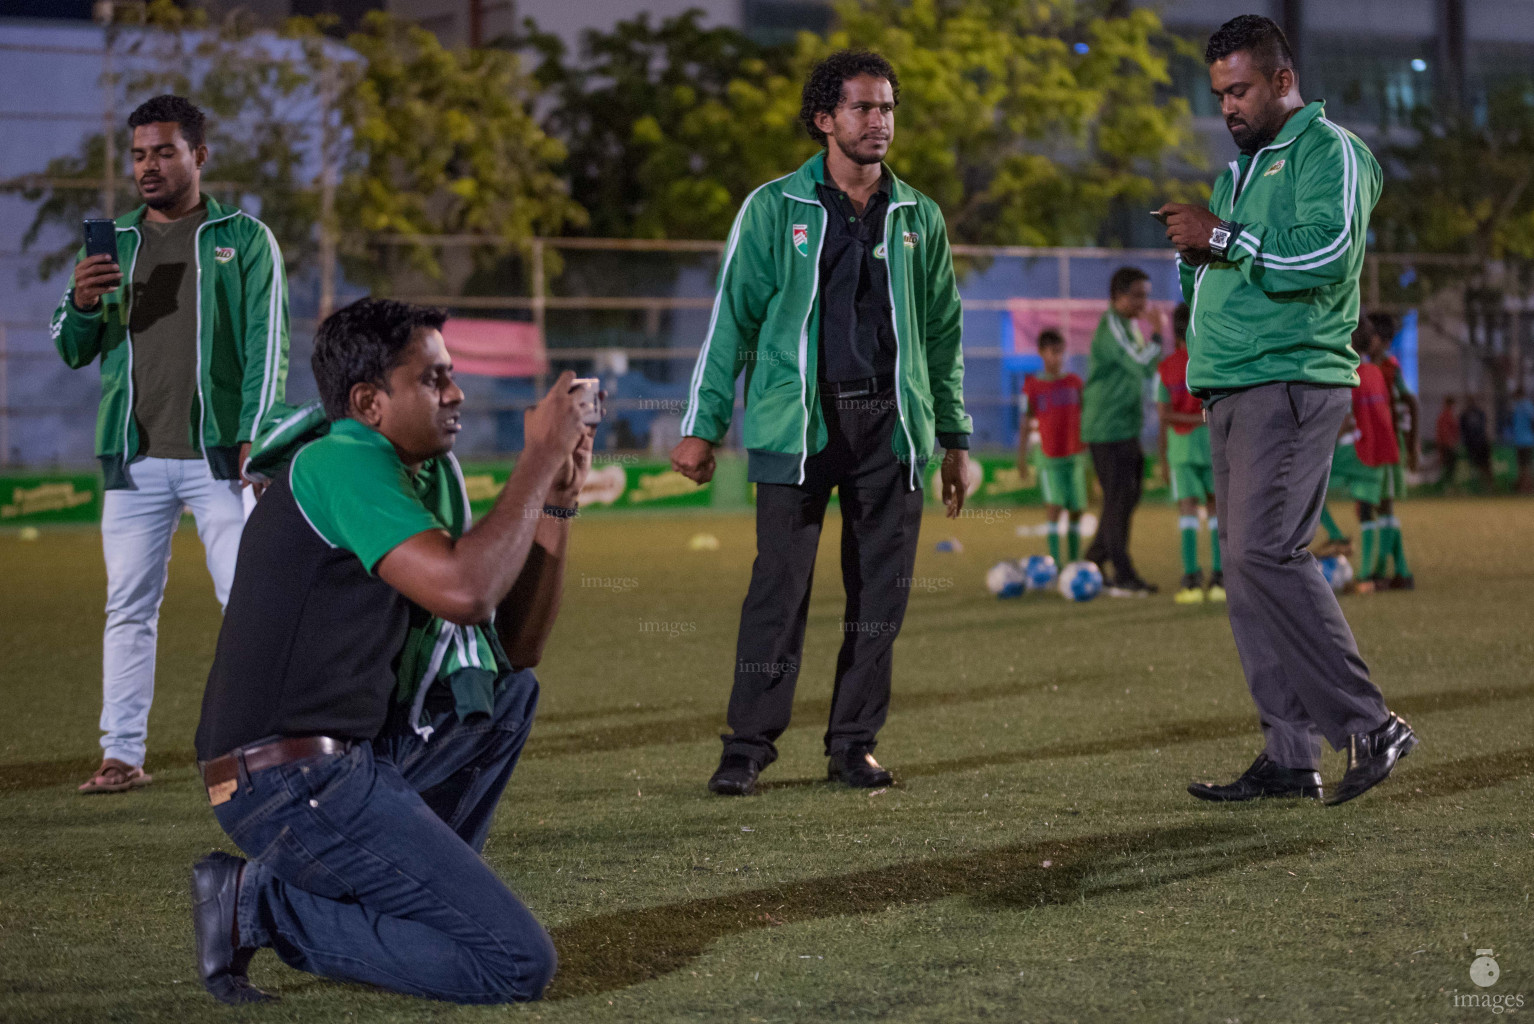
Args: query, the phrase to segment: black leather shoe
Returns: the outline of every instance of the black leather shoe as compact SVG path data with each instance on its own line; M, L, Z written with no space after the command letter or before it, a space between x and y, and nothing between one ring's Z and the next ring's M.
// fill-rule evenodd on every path
M1117 579L1106 586L1106 593L1111 597L1144 597L1153 595L1159 592L1159 586L1148 582L1137 576L1133 576Z
M1419 742L1410 726L1396 714L1391 713L1385 724L1369 733L1355 734L1349 738L1347 771L1331 797L1324 801L1329 805L1341 804L1362 794L1388 777L1399 760L1411 752Z
M877 788L892 785L894 780L891 773L877 763L868 749L863 747L852 747L831 753L829 761L828 776L829 781L840 781L849 786L859 788Z
M1265 753L1260 755L1240 778L1229 784L1191 783L1187 792L1200 799L1218 802L1236 802L1264 798L1302 798L1319 799L1322 795L1322 781L1319 771L1286 768L1273 763Z
M197 862L192 870L193 922L199 974L205 988L219 1001L232 1005L270 1001L277 998L251 985L245 973L256 950L237 947L233 936L240 870L246 861L226 853L214 852Z
M754 794L756 781L762 766L748 756L739 754L724 754L721 759L719 766L708 782L708 789L715 794L737 796L746 796Z

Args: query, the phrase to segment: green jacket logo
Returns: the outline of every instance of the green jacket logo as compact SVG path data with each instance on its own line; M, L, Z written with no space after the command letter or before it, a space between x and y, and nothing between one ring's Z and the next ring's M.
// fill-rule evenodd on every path
M915 249L919 242L919 233L914 231L904 231L904 244L906 248Z
M233 247L221 247L215 247L214 254L215 261L221 264L226 264L230 262L235 258L236 252Z
M1285 166L1285 159L1280 159L1262 175L1265 177L1274 175L1280 172Z
M792 227L792 239L795 250L802 256L808 255L808 225L804 224L794 224Z

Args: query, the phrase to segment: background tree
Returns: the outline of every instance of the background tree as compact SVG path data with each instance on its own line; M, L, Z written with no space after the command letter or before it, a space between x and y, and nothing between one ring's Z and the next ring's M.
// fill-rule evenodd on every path
M1177 162L1200 165L1186 102L1170 96L1169 61L1180 46L1149 10L1111 16L1076 0L845 0L836 5L838 27L826 38L802 32L791 52L757 49L732 29L700 30L695 13L651 27L644 18L584 37L582 61L572 66L558 43L534 34L544 58L537 74L554 89L555 105L545 125L569 143L574 193L591 212L594 233L723 238L739 203L758 184L789 171L817 149L798 125L800 90L811 65L837 48L852 46L875 49L889 57L901 76L902 97L891 161L895 171L940 202L955 241L1033 245L1123 243L1108 225L1112 209L1199 194L1201 187L1178 181L1167 169Z
M1509 377L1525 372L1520 367L1528 363L1526 312L1534 295L1534 109L1527 100L1534 82L1512 82L1488 97L1484 112L1420 109L1414 112L1415 137L1410 142L1385 149L1381 155L1388 180L1372 222L1384 250L1464 255L1460 263L1433 262L1417 266L1397 282L1381 282L1386 296L1399 301L1421 303L1422 313L1481 362L1493 390L1500 416L1506 404ZM1452 311L1428 300L1436 293L1454 293L1461 301Z
M360 79L341 101L350 141L337 201L349 274L367 281L408 268L440 280L444 268L429 240L384 247L382 259L369 242L378 235L476 234L511 247L539 234L554 234L585 222L585 214L554 167L566 157L563 144L545 133L528 111L537 100L534 81L521 71L516 54L496 49L449 51L430 32L374 11L346 43L362 59ZM497 260L492 250L478 250L480 271Z
M522 36L501 41L503 45L529 49L539 57L536 75L551 105L543 125L568 146L565 165L573 197L590 213L589 232L598 237L723 237L742 197L794 154L813 152L813 144L795 132L794 121L765 100L793 87L788 75L790 48L760 46L736 29L701 27L702 12L695 9L655 24L646 13L606 31L588 30L582 34L578 53L571 55L557 36L541 32L530 19Z
M398 275L412 272L440 282L447 276L437 246L418 236L463 233L481 234L505 251L541 232L557 233L585 216L553 169L564 153L528 113L536 85L520 71L515 55L501 51L447 52L430 33L375 11L343 46L322 34L327 22L295 17L268 32L239 12L211 24L201 12L154 0L143 26L120 32L122 71L108 86L122 93L122 120L140 100L164 91L185 95L209 113L210 182L221 197L256 211L278 237L290 270L314 263L329 231L349 278L375 287ZM102 179L106 137L88 136L77 155L51 161L39 178L10 186L38 205L23 246L36 244L52 224L65 228L69 241L40 258L36 272L46 278L74 261L81 218L100 210L97 193L46 179ZM451 274L459 283L476 267L497 259L492 245ZM122 127L115 138L119 155L127 151L128 129ZM121 195L137 199L124 166ZM379 235L404 236L380 247ZM327 176L333 187L333 201L325 201Z

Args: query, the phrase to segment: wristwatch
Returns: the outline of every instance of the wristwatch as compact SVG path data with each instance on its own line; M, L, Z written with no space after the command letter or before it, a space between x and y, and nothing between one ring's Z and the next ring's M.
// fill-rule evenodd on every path
M1216 227L1211 230L1208 246L1209 251L1217 258L1223 260L1227 259L1230 248L1243 229L1243 225L1221 219Z

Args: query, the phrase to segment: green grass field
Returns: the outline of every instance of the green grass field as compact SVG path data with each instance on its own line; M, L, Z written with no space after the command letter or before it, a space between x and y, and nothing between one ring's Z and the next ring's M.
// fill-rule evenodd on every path
M712 798L703 787L718 754L739 609L754 552L745 517L585 519L577 523L563 617L543 666L540 718L500 810L486 857L552 930L562 966L543 1004L460 1009L297 974L263 951L250 973L283 1002L235 1012L211 1002L194 975L187 883L189 864L212 847L230 849L197 782L190 742L220 618L193 531L178 534L163 615L147 789L121 796L77 797L73 788L95 767L104 576L97 533L58 529L31 543L0 533L0 680L8 722L0 743L0 1021L548 1021L1466 1021L1495 1019L1488 1009L1455 1008L1455 994L1524 995L1524 1013L1534 1013L1534 503L1513 499L1443 500L1402 506L1418 591L1344 599L1361 647L1390 703L1413 723L1424 743L1385 785L1347 806L1199 804L1183 792L1190 778L1233 778L1261 743L1222 609L1176 607L1166 594L1177 577L1175 518L1166 506L1143 509L1134 534L1142 571L1165 588L1160 598L1072 606L1052 595L998 602L983 590L983 571L997 559L1042 550L1042 539L1014 536L1033 510L926 523L908 619L897 649L894 705L878 754L900 783L877 794L827 786L821 748L841 606L834 513L827 529L794 725L757 798ZM1475 949L1495 949L1502 979L1484 991L1468 978ZM933 542L953 534L966 544L962 555L936 554ZM718 552L688 551L696 532L718 536ZM1342 757L1327 755L1327 784L1341 776Z

